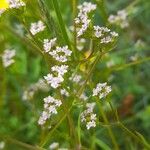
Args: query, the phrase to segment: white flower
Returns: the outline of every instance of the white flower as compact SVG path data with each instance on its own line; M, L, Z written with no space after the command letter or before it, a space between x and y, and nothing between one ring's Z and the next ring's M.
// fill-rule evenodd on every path
M9 8L19 8L26 5L25 4L22 0L8 0L9 6Z
M44 125L46 123L46 119L47 121L53 114L57 114L58 112L57 113L57 108L61 106L62 104L61 100L56 99L50 96L49 96L45 98L44 99L44 110L41 115L38 121L39 126L40 125Z
M93 113L93 110L95 106L95 103L87 103L86 106L86 110L84 110L81 114L81 122L85 122L86 123L86 127L88 130L92 127L96 127L96 121L97 117L96 119L96 114Z
M5 143L6 142L2 141L0 143L0 149L4 149L5 145Z
M106 65L109 69L110 68L114 66L115 64L113 60L111 60L107 62Z
M54 88L55 88L59 87L62 82L64 81L63 76L66 72L67 73L68 66L66 65L63 65L59 66L53 66L51 69L52 71L57 73L57 76L53 76L55 75L49 73L46 77L45 75L44 78L47 82L49 84Z
M81 81L82 77L81 75L75 74L77 75L72 74L72 76L68 79L71 80L76 83L79 83Z
M100 43L105 43L106 44L112 42L112 38L109 36L102 38Z
M96 5L89 2L88 4L88 2L84 2L83 4L78 6L79 12L77 18L75 18L75 22L76 24L81 26L81 27L77 29L77 37L79 37L85 33L85 32L88 28L91 21L88 17L88 15L90 12L95 10L96 9Z
M69 95L69 94L67 90L65 89L61 89L61 91L60 91L62 95L66 96L67 98Z
M110 31L111 30L106 27L94 26L95 36L98 38L102 37L104 34L110 32Z
M66 72L67 74L68 65L63 65L59 66L54 66L51 68L53 72L57 72L59 76L63 76Z
M104 83L98 83L96 87L96 88L93 89L93 96L99 96L100 99L105 97L112 91L111 86L108 86L106 82Z
M112 33L111 30L106 27L94 26L94 33L95 37L100 39L100 43L105 44L107 44L114 41L114 40L118 35L119 34L113 31Z
M40 78L37 82L36 84L35 82L35 88L36 86L38 90L47 91L49 90L49 88L48 84L46 84L45 80Z
M13 59L16 54L16 52L17 51L13 50L6 49L2 55L2 59L3 65L6 69L8 67L15 62L14 59Z
M129 24L127 19L127 15L128 15L126 11L127 10L119 10L117 13L117 15L110 15L108 19L108 20L111 24L115 24L120 26L121 28L125 28L129 26Z
M46 76L44 76L44 78L47 82L49 84L54 88L56 88L60 86L60 85L64 80L62 76L56 76L56 78L53 74L49 74Z
M55 46L57 38L53 38L53 39L48 40L50 39L44 39L44 43L43 41L44 44L43 46L45 51L45 52L49 52L51 49L51 48Z
M59 145L59 143L58 142L54 142L49 146L50 150L58 149Z
M40 32L41 32L42 30L43 32L46 27L42 21L38 21L38 22L31 23L30 30L30 32L34 35L35 35Z
M68 48L68 46L65 46L61 47L56 47L56 49L52 51L49 52L50 55L58 61L61 62L66 62L67 60L67 56L71 56L72 50L71 52ZM63 56L62 54L63 52Z

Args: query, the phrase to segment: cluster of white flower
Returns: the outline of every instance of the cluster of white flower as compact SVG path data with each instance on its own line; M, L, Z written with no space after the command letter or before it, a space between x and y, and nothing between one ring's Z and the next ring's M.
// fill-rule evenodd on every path
M50 150L68 150L68 148L59 148L59 143L57 142L53 142L49 147Z
M63 63L68 61L68 56L71 56L72 53L73 52L68 49L68 46L59 47L57 46L56 48L56 40L58 39L55 38L51 39L44 39L43 45L44 49L45 52L49 52L50 55L54 58L55 58L56 61L61 62ZM68 65L62 65L58 66L53 66L51 69L52 73L50 73L46 76L44 76L44 77L47 82L47 83L51 85L51 87L56 88L60 86L60 85L64 80L63 76L64 76L65 73L67 73L68 67ZM53 47L53 51L52 49Z
M92 127L96 127L96 121L97 117L96 119L96 114L93 113L94 107L95 107L95 103L87 103L86 106L86 110L84 110L81 114L81 122L85 122L86 123L86 127L88 130Z
M61 89L60 92L61 94L67 97L69 96L69 92L65 89Z
M44 45L43 46L46 53L50 51L52 47L53 48L55 46L57 38L53 38L53 39L48 40L50 39L44 39L44 43L43 41Z
M19 8L26 5L25 4L23 1L19 0L8 0L9 6L9 8Z
M30 32L34 35L35 35L40 32L44 31L44 30L46 27L43 22L39 20L38 22L31 23L30 30Z
M15 62L13 58L15 57L16 53L16 52L17 51L13 50L6 49L2 55L2 59L3 65L6 69L8 67Z
M79 83L81 81L82 77L81 75L76 74L74 75L73 73L72 76L68 79L75 83Z
M57 76L53 76L55 75L49 73L46 77L45 75L44 77L48 84L49 84L54 88L56 88L60 86L60 82L61 84L64 80L63 75L67 72L68 66L69 65L63 65L59 66L53 66L51 69L52 71L57 73Z
M125 28L129 26L129 24L127 19L128 13L127 14L126 10L119 10L117 13L117 15L110 15L108 19L108 20L111 24L115 24L120 26L121 28Z
M114 32L115 31L111 32L111 30L106 27L94 26L94 29L95 33L94 34L96 38L100 38L100 43L102 44L103 43L107 44L108 43L113 42L114 38L118 36L118 33Z
M66 62L68 60L67 57L67 56L71 56L72 50L71 52L68 48L68 46L64 46L62 47L56 47L56 49L52 51L49 52L50 55L58 61L61 62ZM62 53L65 55L59 55L59 53L62 54Z
M59 143L57 142L53 142L49 147L50 150L53 150L58 149L59 145Z
M31 100L37 91L40 90L46 92L49 90L49 86L45 83L45 80L41 79L40 78L37 82L37 83L32 84L27 88L26 89L23 93L22 98L24 101L29 100Z
M23 1L19 0L6 0L5 4L6 2L6 7L4 8L0 8L0 17L7 9L11 9L16 8L17 9L26 5Z
M40 125L44 125L49 118L54 114L57 114L58 113L57 110L62 104L61 100L56 99L50 96L49 96L45 98L44 99L44 110L41 115L38 121L39 126Z
M101 99L105 97L112 91L111 86L108 86L106 82L104 83L98 83L96 87L96 88L93 89L93 96L99 96L100 100Z
M89 2L84 2L83 4L78 6L79 12L77 18L75 18L75 22L77 26L78 24L80 27L79 29L78 27L77 36L79 37L87 30L91 21L88 16L88 14L96 9L96 5Z

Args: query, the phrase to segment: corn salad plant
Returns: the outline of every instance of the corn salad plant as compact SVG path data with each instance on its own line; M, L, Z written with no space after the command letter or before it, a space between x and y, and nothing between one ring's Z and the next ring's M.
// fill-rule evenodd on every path
M148 61L150 60L149 53L149 16L150 2L146 0L123 1L119 0L114 1L108 0L5 0L1 0L0 3L0 149L9 150L112 150L146 150L150 149L150 134L149 130L150 126L149 120L150 106L149 101L150 97L149 92L149 66Z

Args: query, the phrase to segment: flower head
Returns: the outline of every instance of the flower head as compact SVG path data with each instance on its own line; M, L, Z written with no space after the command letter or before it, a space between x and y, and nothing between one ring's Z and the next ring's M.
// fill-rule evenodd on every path
M46 27L42 21L38 21L38 22L31 23L30 30L30 32L34 35L35 35L40 32L44 31L44 30Z
M100 100L101 99L105 97L112 91L111 86L108 86L106 82L104 83L98 83L96 87L96 88L93 89L93 96L99 96Z
M3 54L2 57L3 66L6 68L8 67L16 61L12 58L14 58L16 54L16 52L17 51L13 50L6 49Z

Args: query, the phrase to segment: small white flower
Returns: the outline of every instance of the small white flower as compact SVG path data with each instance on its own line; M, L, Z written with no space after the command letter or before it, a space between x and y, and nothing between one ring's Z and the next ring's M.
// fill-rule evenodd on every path
M109 36L102 38L100 43L105 43L106 44L112 42L112 38Z
M30 30L30 32L34 35L35 35L40 32L44 31L44 30L46 27L42 21L38 21L38 22L31 23Z
M7 0L9 4L9 8L19 8L26 5L25 4L22 0Z
M104 83L98 83L96 87L96 88L93 89L93 96L99 96L100 100L101 99L105 97L112 91L111 86L108 86L106 82Z
M49 52L51 49L52 48L55 46L56 42L57 39L55 38L51 39L50 40L48 39L44 39L44 43L43 41L44 45L43 46L45 51L45 52Z
M111 24L115 24L120 26L121 28L125 28L129 26L129 24L127 19L127 15L128 15L126 11L127 10L119 10L117 13L117 15L110 15L108 19L108 20Z
M5 143L6 142L2 141L0 143L0 150L4 149L5 145Z
M63 76L66 72L67 74L68 66L69 65L62 65L60 66L54 66L51 68L53 72L57 72L59 76Z
M6 49L2 55L2 59L3 65L6 69L8 67L16 61L12 58L14 58L16 54L16 52L17 51L13 50Z
M106 65L109 69L110 68L114 66L115 64L113 60L111 60L107 62Z
M96 5L89 2L88 4L88 2L84 2L83 4L78 6L79 12L77 18L75 18L75 22L76 24L81 26L82 27L78 28L77 33L77 37L79 37L85 33L85 32L88 28L91 21L88 17L88 15L90 12L95 10L96 9Z
M47 82L49 84L54 88L56 88L60 86L60 85L64 80L62 76L56 76L56 78L53 74L49 74L46 76L44 76L44 78Z
M58 61L61 62L66 62L67 61L67 57L70 56L71 56L72 50L71 52L68 48L68 46L64 46L62 47L56 47L56 49L52 51L49 52L50 55Z
M67 98L69 95L69 94L67 90L65 89L61 89L61 91L60 91L62 95L66 96Z
M49 146L50 150L58 149L59 145L59 143L58 142L54 142Z
M95 106L95 103L87 103L86 106L86 110L84 110L81 114L81 122L85 122L86 123L86 127L88 130L92 127L96 127L96 121L97 117L96 119L96 114L93 113L93 110Z
M100 39L100 43L103 44L107 44L114 41L114 40L118 35L119 34L113 31L112 33L111 30L106 27L94 26L94 33L95 37Z
M61 106L62 104L61 100L56 99L50 96L49 96L45 98L44 99L44 110L41 115L38 121L39 126L40 125L44 125L49 118L53 115L58 113L57 110L57 108Z
M72 74L72 76L68 79L74 82L75 83L79 83L81 81L82 77L81 75L75 74L77 75Z

